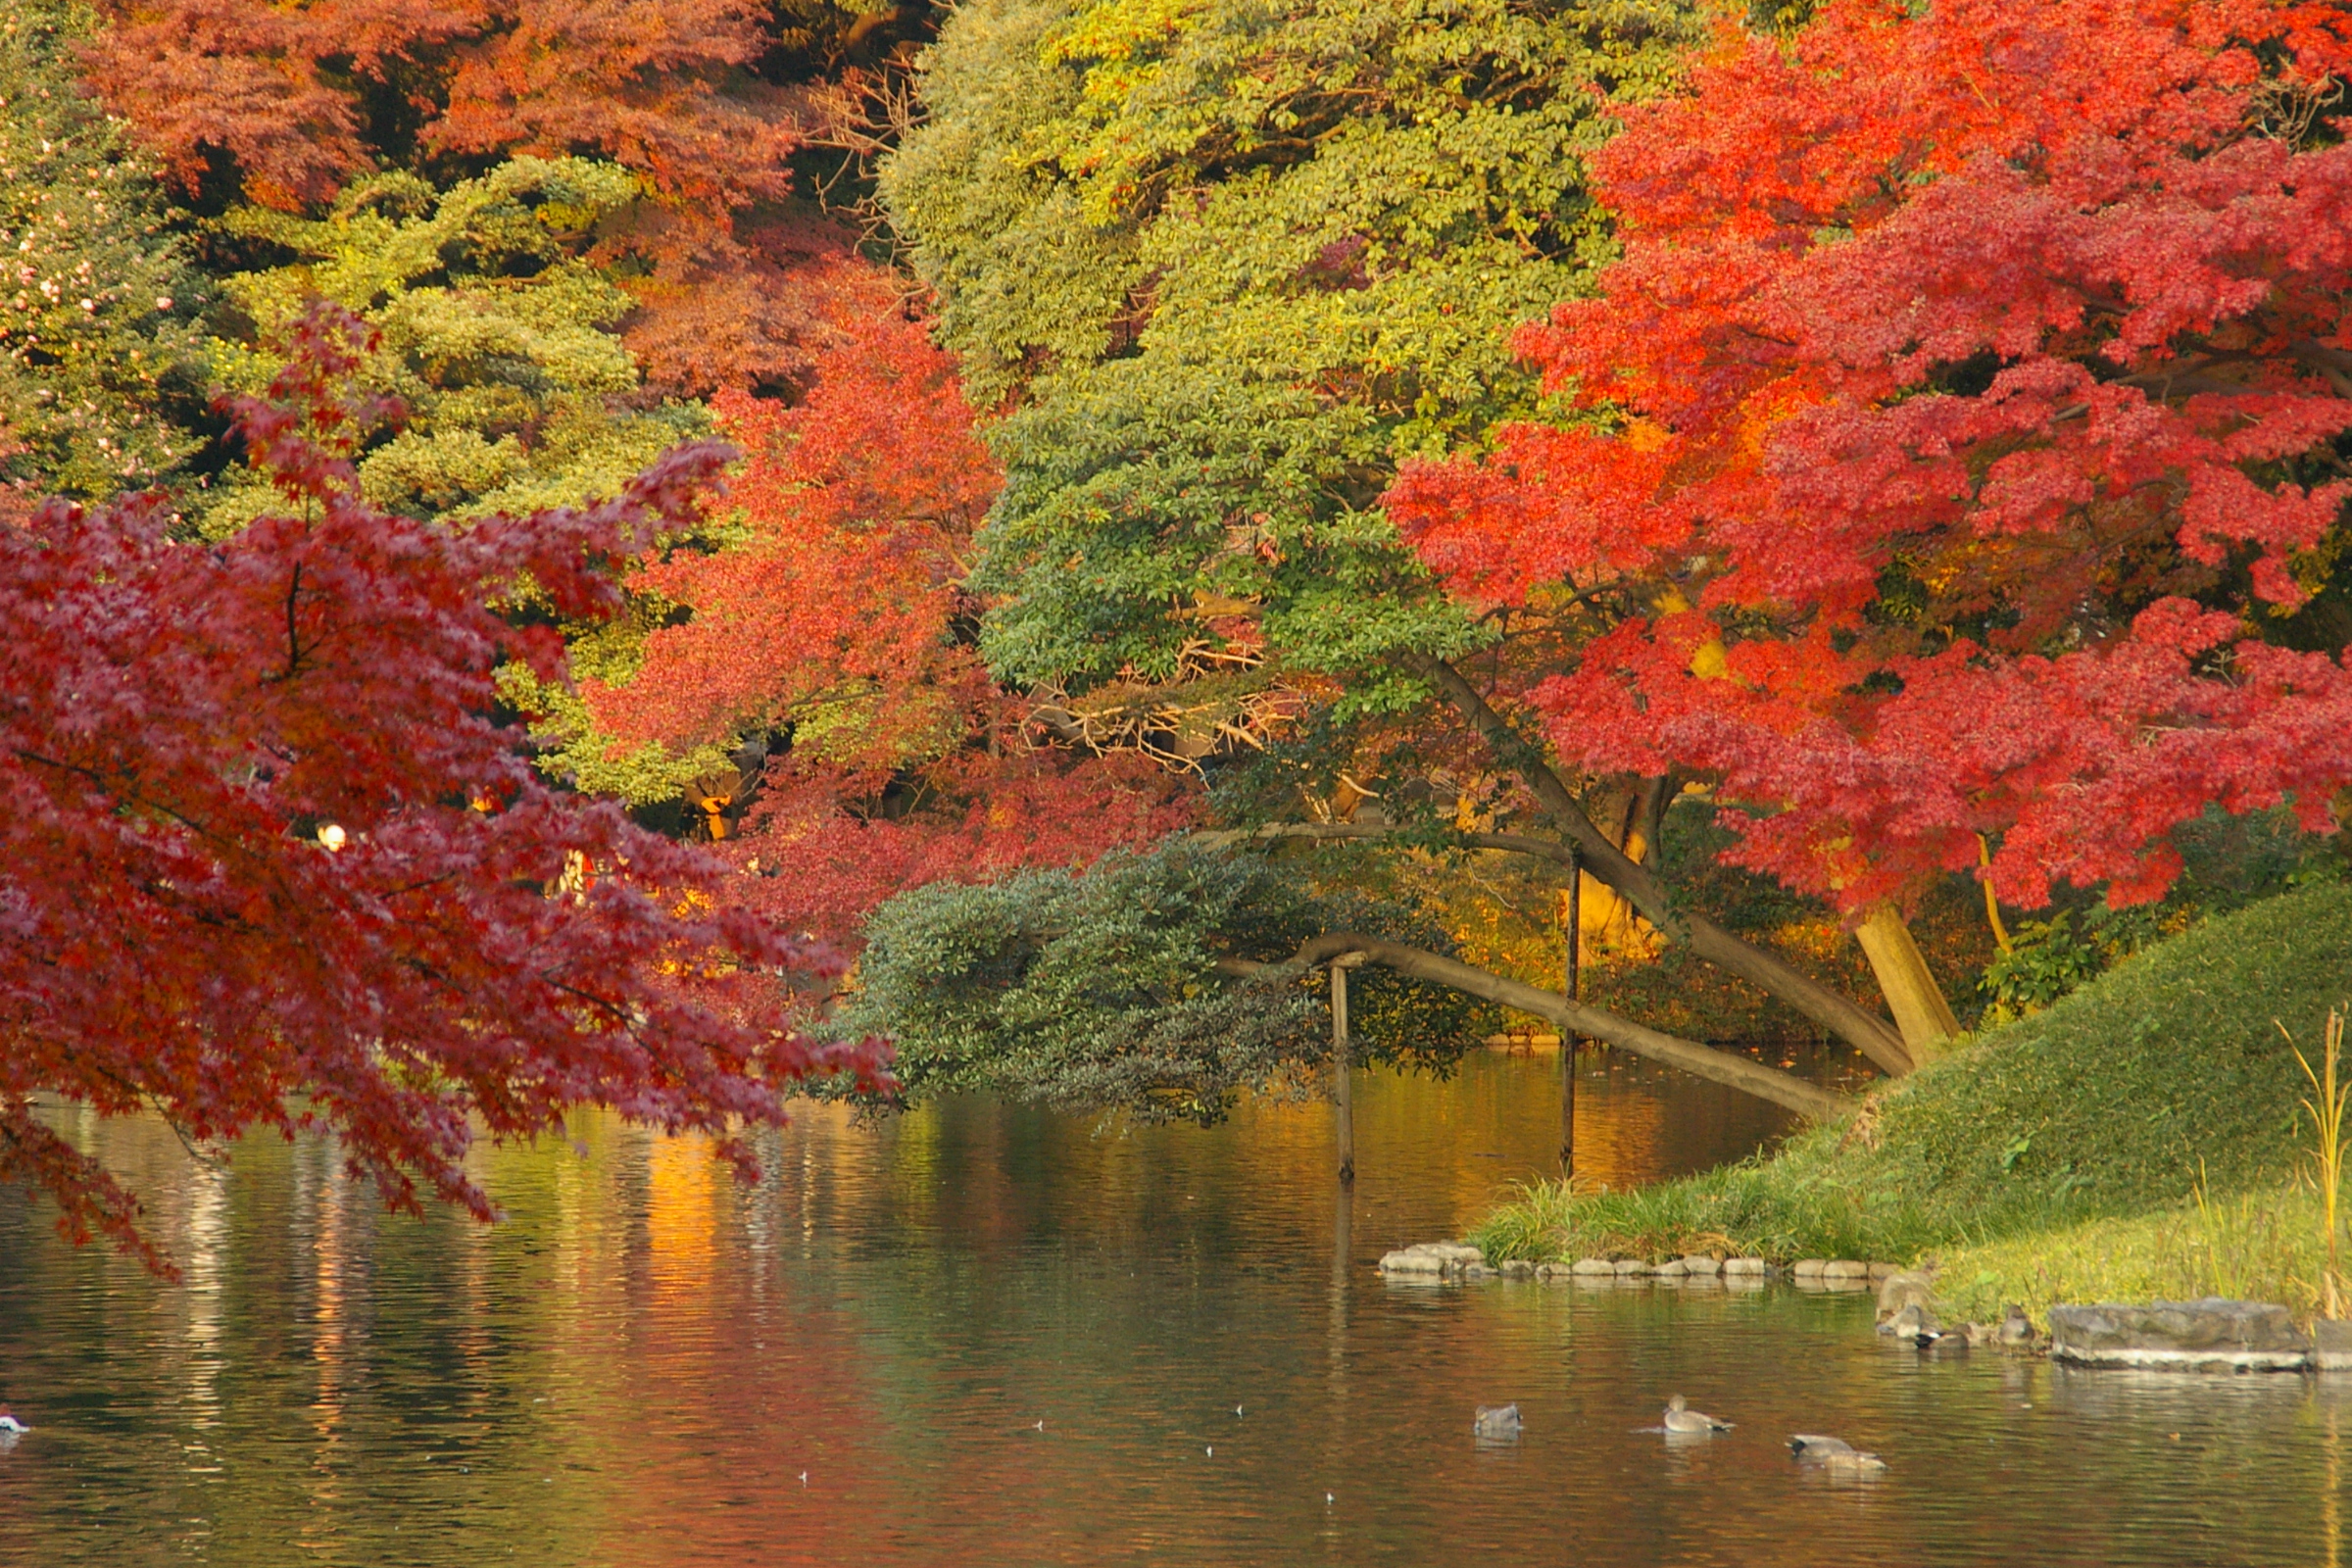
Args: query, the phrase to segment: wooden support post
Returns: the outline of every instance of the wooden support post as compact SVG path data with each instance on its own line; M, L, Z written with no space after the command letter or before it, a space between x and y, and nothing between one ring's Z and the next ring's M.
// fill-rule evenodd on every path
M1343 1184L1351 1184L1354 1178L1351 1075L1352 1059L1348 1002L1348 971L1364 961L1360 954L1347 954L1334 958L1330 963L1334 1054L1336 1131L1339 1178Z
M1581 866L1573 846L1570 851L1568 884L1565 905L1564 993L1570 1001L1581 1001ZM1564 1182L1573 1176L1575 1101L1578 1040L1563 1024L1560 1037L1561 1084L1559 1158L1561 1176Z

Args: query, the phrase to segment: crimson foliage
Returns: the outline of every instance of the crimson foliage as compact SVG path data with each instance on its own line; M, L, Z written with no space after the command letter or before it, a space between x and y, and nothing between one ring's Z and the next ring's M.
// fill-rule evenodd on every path
M58 503L0 534L0 608L12 639L0 688L0 1172L47 1189L74 1240L101 1233L156 1261L131 1195L34 1113L36 1094L122 1114L152 1106L196 1140L225 1140L256 1126L326 1128L394 1206L416 1208L422 1189L487 1216L491 1204L463 1167L473 1126L503 1138L553 1129L568 1106L599 1103L662 1128L708 1130L742 1157L735 1128L779 1120L787 1086L808 1073L881 1073L872 1048L815 1043L772 1026L772 987L786 970L837 968L828 955L717 901L714 859L633 827L614 806L555 794L535 776L523 733L495 715L494 668L511 658L560 678L562 646L488 608L525 576L559 613L608 613L619 598L609 562L685 520L730 454L712 443L674 450L607 505L446 527L382 513L361 501L348 453L385 407L346 389L367 346L351 318L321 309L303 321L290 369L233 414L252 458L281 488L286 506L217 546L176 543L154 497L85 511Z

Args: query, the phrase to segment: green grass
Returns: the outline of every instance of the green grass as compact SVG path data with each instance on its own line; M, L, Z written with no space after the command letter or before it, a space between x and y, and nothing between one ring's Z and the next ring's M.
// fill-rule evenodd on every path
M2039 1322L2053 1302L2179 1300L2213 1296L2281 1302L2306 1322L2316 1314L2324 1256L2318 1196L2308 1188L2259 1190L2136 1216L2105 1218L1946 1252L1935 1284L1937 1301L1954 1319L1997 1320L2007 1302L2021 1303Z
M1694 1250L1943 1263L1942 1287L1973 1303L1992 1291L2046 1302L2049 1291L2145 1294L2192 1280L2191 1196L2202 1177L2217 1205L2244 1210L2247 1227L2294 1202L2278 1194L2299 1165L2298 1103L2308 1088L2278 1026L2316 1042L2328 1009L2352 997L2352 887L2328 886L2285 895L2213 920L2133 958L2041 1013L1988 1034L1943 1061L1873 1094L1855 1118L1794 1137L1775 1155L1633 1192L1565 1192L1556 1184L1534 1187L1483 1222L1470 1237L1494 1257L1659 1256ZM2239 1271L2288 1298L2298 1264L2282 1224L2262 1264ZM2318 1220L2294 1230L2318 1246Z

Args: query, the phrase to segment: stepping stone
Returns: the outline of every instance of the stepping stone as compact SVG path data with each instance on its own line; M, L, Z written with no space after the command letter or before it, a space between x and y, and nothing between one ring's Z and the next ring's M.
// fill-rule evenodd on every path
M2208 1298L2196 1301L2054 1306L2050 1315L2053 1358L2087 1366L2239 1371L2300 1370L2313 1363L2313 1342L2298 1330L2284 1305Z

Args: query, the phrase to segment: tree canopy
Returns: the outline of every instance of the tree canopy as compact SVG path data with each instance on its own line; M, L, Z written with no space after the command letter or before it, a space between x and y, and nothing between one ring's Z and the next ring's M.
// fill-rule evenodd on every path
M251 206L234 209L212 227L217 240L286 260L223 278L224 325L238 329L211 344L212 372L227 390L258 391L278 369L286 328L322 298L354 311L373 328L376 358L364 372L371 385L402 400L408 416L401 429L360 457L360 483L372 504L417 516L465 516L536 510L610 494L669 446L710 429L698 406L646 393L638 364L617 330L633 299L584 255L599 227L624 217L645 197L640 178L611 163L521 156L443 191L404 171L367 176L345 187L317 220ZM201 507L207 532L220 533L271 500L266 475L234 476Z
M1298 9L982 0L953 13L920 76L928 116L886 168L881 188L982 406L1013 400L990 437L1007 471L975 585L993 600L982 640L994 667L1021 688L1085 691L1125 678L1179 680L1200 645L1271 657L1284 668L1361 672L1396 647L1466 640L1451 618L1408 590L1420 575L1375 504L1399 453L1441 450L1532 404L1538 388L1496 331L1571 293L1608 249L1607 220L1585 196L1581 160L1607 135L1603 94L1639 97L1670 79L1684 18L1670 6L1346 1Z
M1940 1054L1964 1019L1945 990L1983 964L1998 1005L2034 1005L2202 899L2307 874L2352 778L2350 24L2307 0L1834 1L1746 12L1651 0L972 0L944 12L853 0L37 1L0 24L0 230L18 276L0 291L0 578L20 655L0 679L15 878L0 905L0 1168L54 1192L71 1230L139 1246L130 1197L63 1143L30 1097L168 1113L195 1139L325 1123L392 1200L484 1203L458 1164L468 1125L526 1135L581 1101L712 1131L770 1119L804 1080L890 1102L959 1087L1207 1120L1244 1093L1307 1093L1333 1071L1319 968L1367 960L1357 1018L1371 1058L1441 1069L1502 1007L1826 1117L1846 1101L1706 1042L1699 975L1900 1075ZM1649 977L1581 1001L1559 989L1556 945L1571 886L1612 974Z
M2161 895L2182 863L2169 832L2213 806L2238 813L2289 803L2317 830L2349 767L2339 566L2352 404L2346 208L2352 157L2331 123L2351 32L2330 9L2196 2L2016 8L1946 0L1916 14L1870 4L1826 4L1788 41L1724 28L1676 97L1625 110L1626 131L1595 159L1596 193L1624 218L1628 248L1592 299L1567 302L1518 339L1578 417L1510 427L1493 457L1412 466L1390 500L1423 557L1473 604L1519 606L1577 593L1613 604L1614 621L1530 683L1527 699L1559 756L1585 767L1696 771L1740 804L1739 859L1853 907L1978 864L1982 836L1997 839L1986 873L2006 898L2039 907L2054 881L2106 886L2119 905Z
M893 1037L899 1094L911 1098L952 1090L983 1090L1083 1108L1120 1107L1146 1119L1217 1120L1242 1091L1300 1094L1315 1089L1332 1052L1317 970L1295 960L1303 945L1329 930L1377 933L1449 953L1445 931L1410 906L1350 892L1319 893L1257 856L1203 849L1178 839L1148 854L1112 853L1081 873L1058 867L1025 870L984 885L926 885L889 901L870 923L857 997L843 1023ZM1351 997L1351 1032L1359 1060L1444 1068L1471 1043L1483 1012L1457 992L1370 969Z
M601 507L491 518L463 529L385 512L367 501L352 454L390 407L352 384L376 347L349 317L321 308L297 324L292 367L234 412L244 441L283 502L218 545L175 544L165 509L145 496L87 510L57 502L0 535L0 579L14 650L0 677L0 827L13 872L0 905L0 1172L49 1191L68 1233L144 1249L134 1198L31 1110L29 1096L52 1092L115 1114L152 1108L207 1143L259 1126L331 1128L351 1167L402 1207L428 1192L488 1216L491 1204L462 1163L475 1124L500 1137L549 1130L575 1103L604 1103L660 1126L708 1130L741 1154L741 1127L777 1120L796 1077L880 1070L870 1052L791 1031L776 983L787 968L836 969L838 960L731 906L713 860L629 824L613 805L552 791L530 766L519 729L496 717L495 670L510 658L559 675L561 643L490 608L522 573L564 613L585 617L617 605L604 560L690 513L726 454L712 445L679 448Z

